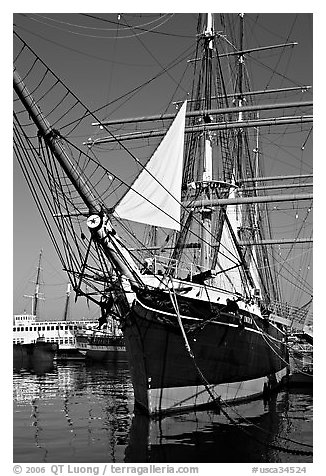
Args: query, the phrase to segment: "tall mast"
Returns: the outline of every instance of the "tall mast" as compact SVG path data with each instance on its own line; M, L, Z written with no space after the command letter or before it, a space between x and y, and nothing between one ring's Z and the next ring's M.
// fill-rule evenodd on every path
M253 271L254 276L255 286L261 287L261 280L259 275L257 271L258 259L257 254L257 250L255 245L253 245L249 253L250 262L251 268ZM258 177L259 173L259 127L257 127L256 132L256 143L254 151L253 149L254 157L254 177ZM258 236L258 214L259 212L258 203L253 204L254 211L254 215L252 223L252 235L251 237L254 243L257 242ZM256 182L254 182L254 190L256 196ZM259 116L259 112L257 112L257 120Z
M239 107L238 118L238 122L242 123L243 119L243 112L240 110L243 106L245 100L243 94L243 72L244 56L241 52L238 59L238 74L237 91L238 89L237 106ZM237 134L237 140L238 144L237 149L237 175L236 179L239 179L239 173L241 178L243 174L241 173L243 165L242 161L243 145L243 129L239 127ZM240 42L239 49L242 53L243 47L243 24L244 14L242 13L239 15L240 19Z
M213 14L207 14L206 26L203 33L204 43L204 56L205 72L204 95L204 110L211 110L211 87L212 65L214 29L214 25ZM211 244L212 210L210 207L202 207L201 216L203 225L202 230L202 243L201 266L203 270L211 268ZM204 133L204 160L202 178L203 194L208 198L210 198L210 183L213 177L212 162L212 139L211 132L206 130ZM209 115L205 115L203 119L204 123L208 123L212 120Z
M244 73L244 56L243 52L244 38L244 13L239 14L240 21L239 28L239 42L237 66L237 79L234 90L238 92L235 100L235 104L238 111L237 121L239 125L236 135L236 158L235 162L232 166L232 174L230 178L230 182L234 183L246 175L247 161L245 155L247 153L244 138L244 131L242 124L244 121L244 115L243 108L246 100L243 95ZM239 246L239 231L246 234L249 229L252 234L255 225L252 219L248 214L249 210L248 205L242 204L239 211L237 204L235 207L231 224L229 215L225 215L226 221L224 225L228 224L229 230L243 266L242 269L246 277L246 280L252 288L258 285L258 278L253 261L256 254L249 254L249 259ZM234 198L234 190L230 189L230 197ZM242 276L241 268L240 267L239 271ZM256 252L253 248L252 253Z

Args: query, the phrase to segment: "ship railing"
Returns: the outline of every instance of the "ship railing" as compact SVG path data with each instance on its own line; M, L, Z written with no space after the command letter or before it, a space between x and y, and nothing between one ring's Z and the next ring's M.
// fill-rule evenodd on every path
M192 263L186 263L180 260L171 258L165 256L159 255L154 255L153 260L151 271L155 274L160 275L168 275L174 278L187 279L191 280L194 275L202 271L205 271L206 269L196 264Z
M273 301L269 303L268 309L273 313L280 315L289 320L291 326L298 329L302 329L307 319L309 311L309 307L305 306L301 308L290 304L286 302Z
M204 275L209 270L199 265L191 263L189 265L177 260L165 257L166 256L155 255L153 258L146 260L152 264L145 270L144 274L150 275L154 278L153 282L151 279L146 279L147 285L157 287L157 281L162 275L162 283L166 283L166 277L169 276L176 280L188 281L191 284L195 286L199 285L201 283L193 281L193 276L198 275L202 272ZM210 278L205 278L205 284L208 288L211 287L216 291L227 296L229 299L232 295L235 300L243 299L243 295L238 292L218 286L217 287L214 275ZM255 296L247 296L251 303L256 302Z

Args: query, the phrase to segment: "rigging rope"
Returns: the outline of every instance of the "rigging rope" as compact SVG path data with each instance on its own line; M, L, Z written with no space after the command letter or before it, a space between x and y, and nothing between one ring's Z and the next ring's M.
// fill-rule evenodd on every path
M69 111L67 111L60 116L60 120L65 116L76 106L80 103L77 97L72 93L71 93L75 100L74 104L70 107ZM120 144L123 149L143 168L145 168L133 154L122 144ZM79 123L87 114L93 115L86 107L85 110L84 115L79 119ZM85 153L83 152L66 139L66 142L69 144L77 150L78 150L81 155ZM234 261L238 259L239 258L232 253L231 253L235 260L234 260L229 257L227 258L233 263L237 264L237 261ZM106 172L110 172L106 168L102 167L102 169L106 170ZM198 237L197 234L192 231L191 232L191 233ZM109 133L114 137L114 136L111 131L108 130ZM116 179L117 177L112 172L112 174ZM166 213L165 210L160 209L164 213ZM59 122L59 118L55 123L56 124ZM223 252L221 252L222 257L223 255L225 256ZM195 222L196 220L198 223L198 219L195 218ZM137 194L141 195L138 191ZM156 180L155 176L154 178L153 176L154 180ZM43 65L44 63L40 60ZM64 86L67 91L68 89ZM77 126L78 122L75 125ZM62 84L61 82L60 80L60 84ZM180 204L183 208L182 204ZM124 184L127 185L128 187L128 184ZM170 193L169 190L168 193ZM223 243L222 246L224 246ZM52 71L51 72L53 75ZM164 188L166 191L165 187Z
M170 298L174 308L186 350L193 363L196 370L206 390L210 396L213 404L217 405L219 411L227 418L229 422L237 426L248 436L260 444L276 450L292 454L309 456L313 455L312 451L296 450L269 443L264 442L254 436L252 433L241 426L222 408L221 404L229 406L226 402L222 401L221 396L214 395L215 391L214 388L210 388L211 384L206 379L196 362L195 357L190 347L183 325L179 310L177 299L173 285L173 281L171 279L171 288L169 288ZM292 440L288 438L281 438L287 441L289 441L299 445L307 446L311 447L311 445ZM263 431L263 428L257 427L258 428Z
M52 28L82 37L87 37L97 39L111 39L115 36L92 35L65 29L58 26L52 25L41 20L36 18L34 18L28 15L24 14L27 18L38 23L43 24ZM139 29L144 31L131 35L125 35L120 37L120 39L128 39L140 36L148 33L153 32L158 28L170 20L171 17L166 18L168 19L163 19L159 24L154 26L153 28L148 30L144 30L143 28L139 28L135 27L135 29ZM171 16L174 16L172 13Z
M42 99L58 84L64 86L66 91L64 97L67 97L70 92L75 99L74 104L70 105L69 109L62 113L55 123L56 124L60 122L64 118L73 111L76 106L80 104L78 98L71 93L68 88L65 87L57 77L57 82L53 85L51 87L47 92L43 94ZM92 113L85 108L84 113L77 121L74 121L64 125L65 129L69 125L75 125L74 128L76 128L83 119ZM97 163L98 169L95 168L93 172L94 173L99 169L103 170L103 175L101 180L106 178L104 174L110 173L108 169L101 166ZM61 193L66 201L66 194L62 184L59 178L59 173L57 170L58 178L58 182L54 182L60 185ZM78 149L81 157L83 153L66 139L66 145L72 145L77 151ZM34 57L34 62L32 66L28 71L26 75L30 73L37 61ZM56 105L50 110L49 115L56 111L58 105ZM43 81L48 71L49 71L56 77L53 72L48 68L41 81ZM38 58L44 67L46 65L30 50L34 55L34 56ZM72 195L70 195L69 202L74 200L73 199ZM68 210L68 205L65 201L65 209ZM57 204L60 200L60 198L57 194ZM76 204L74 203L71 205L75 208L77 208ZM170 64L175 65L175 61ZM35 88L36 91L40 84ZM25 45L21 48L24 49ZM93 160L90 157L89 160ZM70 221L72 219L69 217ZM94 161L93 164L95 163L95 159ZM167 69L169 68L164 68ZM72 225L72 220L71 223Z
M156 21L160 20L169 15L170 14L156 14L160 17L152 20L146 23L135 25L131 27L130 26L121 28L121 23L111 21L103 18L97 17L95 15L81 14L83 16L110 23L114 23L122 30L128 30L131 28L135 28L139 29L149 25L156 22ZM83 29L97 30L112 31L116 31L116 27L114 28L106 28L94 27L87 25L81 25L70 23L66 21L56 19L35 13L36 16L52 21L56 23L72 26Z

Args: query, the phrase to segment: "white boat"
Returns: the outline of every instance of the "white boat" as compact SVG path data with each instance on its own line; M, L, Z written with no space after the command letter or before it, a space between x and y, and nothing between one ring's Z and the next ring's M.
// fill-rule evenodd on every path
M24 346L34 344L40 339L45 342L56 344L58 345L57 355L56 358L83 358L82 354L78 352L76 340L76 331L83 329L90 329L95 327L98 323L92 320L73 320L69 321L63 320L37 320L35 315L31 314L20 314L14 316L13 331L13 344L16 346Z
M42 251L41 250L38 265L34 293L32 297L32 313L15 314L13 318L13 339L14 353L18 355L28 348L32 348L38 342L56 344L56 351L54 356L56 359L83 358L82 354L78 353L76 342L76 333L78 329L82 329L93 328L98 325L98 321L89 319L71 320L67 320L67 313L71 291L71 287L70 282L67 287L66 300L64 319L58 320L44 320L37 317L38 311L38 305L40 297L40 275ZM49 347L52 353L52 346ZM47 347L42 344L44 349Z

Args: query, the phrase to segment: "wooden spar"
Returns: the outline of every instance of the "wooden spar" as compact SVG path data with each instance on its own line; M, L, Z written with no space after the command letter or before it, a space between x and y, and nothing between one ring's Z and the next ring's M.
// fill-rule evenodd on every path
M291 238L282 238L284 239L280 239L260 240L251 242L247 241L241 241L240 240L239 245L244 246L257 246L274 245L295 244L299 244L312 243L314 239L310 238L299 238L295 239Z
M241 191L245 192L250 191L258 191L262 190L286 188L288 189L291 188L314 187L312 183L304 183L288 184L286 183L284 184L270 185L254 187L241 187Z
M285 238L281 239L270 239L254 241L251 242L247 241L240 241L237 243L241 246L261 246L274 245L297 244L306 244L314 242L312 238ZM150 247L145 247L146 251L166 251L173 250L175 247L167 246L152 246ZM201 247L200 243L190 243L184 247L187 248L199 248ZM142 248L130 248L128 249L130 252L143 251L144 247ZM214 245L211 246L214 248Z
M292 124L301 124L313 122L313 118L310 114L309 116L294 116L279 118L272 118L268 119L233 122L209 123L197 126L185 127L185 133L201 132L205 130L222 130L238 128L259 127L274 126ZM83 143L83 145L91 146L97 144L117 142L128 140L150 138L164 136L168 129L161 129L161 130L134 132L126 134L100 138Z
M207 110L193 111L186 112L186 117L194 117L208 115L231 114L231 113L267 110L301 107L309 107L313 105L313 101L297 101L297 102L273 104L257 105L245 106L241 107L217 108ZM161 114L163 115L140 116L141 117L115 119L92 123L92 126L100 126L131 123L136 122L146 122L164 120L170 120L175 118L177 114Z
M240 197L238 198L226 199L198 200L193 202L189 201L182 203L183 207L190 208L213 207L229 205L247 204L256 203L263 203L282 202L289 201L312 200L314 195L310 193L308 194L278 195L266 196ZM88 216L89 214L87 210L80 210L79 212L75 212L70 214L55 214L54 217L84 216Z
M224 53L218 55L219 58L233 56L242 56L249 53L260 51L264 51L270 49L280 48L285 47L292 47L298 45L298 43L296 42L292 42L290 43L286 43L275 45L260 47L249 49L244 50L240 50ZM188 63L199 61L201 61L201 58L195 58L187 61L190 62Z
M265 94L271 94L284 92L297 91L306 92L313 87L309 85L305 85L297 87L282 88L272 89L257 90L249 91L244 91L241 96L251 96ZM239 97L240 92L236 92L223 95L213 96L210 98L213 100L232 97L233 98ZM182 104L184 101L175 101L171 103L174 105ZM188 104L189 103L197 101L198 100L192 99L187 99Z
M164 246L160 245L162 246L148 246L140 248L128 248L128 251L132 252L135 251L143 251L144 249L147 251L154 251L163 250L161 251L169 250L173 250L176 248L172 246ZM188 243L183 245L182 244L182 248L189 249L200 249L202 244L198 243Z
M72 183L78 192L85 204L91 212L95 212L100 211L98 201L81 176L74 163L70 159L64 150L57 135L44 116L20 77L15 69L12 76L13 78L14 90L23 104L36 125L40 133L60 164L62 168L69 177Z
M219 54L219 58L223 57L227 57L237 55L243 56L243 55L254 52L267 50L269 49L273 49L285 47L291 47L296 46L299 44L297 42L293 42L291 43L287 43L262 47L253 48L239 51L230 52Z
M81 210L67 214L68 213L53 214L53 217L57 218L58 217L62 218L69 217L74 217L83 216L87 217L89 214L88 210L84 209L85 210ZM266 181L271 180L288 179L308 177L313 177L309 174L305 175L288 176L280 177L261 177L257 179L257 181L262 180ZM314 186L311 184L289 184L294 187L309 186ZM251 189L247 188L243 190L255 190L266 189L264 188L266 187L255 187L257 188L252 187ZM266 197L270 199L267 201L273 201L272 198L274 197ZM288 184L283 187L289 188ZM248 181L252 181L254 179L247 179L249 180ZM248 180L241 180L243 182ZM258 197L251 197L254 198L260 198ZM265 188L270 188L269 186ZM278 194L277 197L279 197Z
M184 202L183 205L188 208L193 208L212 207L228 205L250 204L257 203L282 202L286 201L309 200L313 200L313 193L308 194L278 195L269 196L251 197L242 197L236 198L204 200L190 201Z
M241 183L265 181L283 180L311 178L314 176L311 174L302 174L300 175L294 175L274 176L258 177L244 178L239 180L239 183Z

